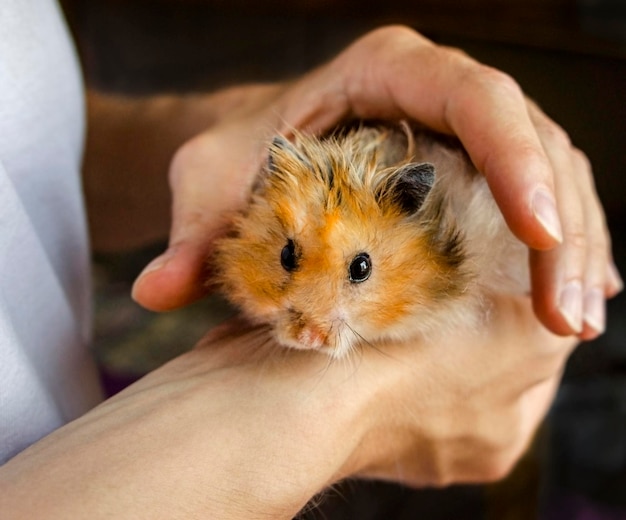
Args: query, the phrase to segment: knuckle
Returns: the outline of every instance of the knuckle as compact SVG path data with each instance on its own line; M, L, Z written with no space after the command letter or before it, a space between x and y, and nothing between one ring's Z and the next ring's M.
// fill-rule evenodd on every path
M598 255L602 252L608 251L608 239L604 229L601 225L599 227L592 235L587 241L588 246L590 250L594 252L594 255Z
M456 435L448 439L447 448L439 451L428 466L432 469L429 473L428 485L439 489L459 482L481 484L499 481L509 475L528 448L529 440L525 430L522 415L517 411L508 410L505 414L500 416L495 427L491 413L486 415L466 431L456 431ZM468 443L473 447L468 450Z
M510 453L500 454L492 459L484 468L480 479L485 483L493 483L504 479L512 472L515 467L518 460L518 456L514 456Z
M406 37L414 37L417 35L416 31L409 27L409 26L399 24L395 25L390 25L383 27L379 30L381 35L387 38L391 38L391 39L399 37L405 38Z
M168 178L171 190L174 189L191 177L200 169L207 169L211 157L219 155L219 143L213 139L212 134L208 132L204 132L183 143L174 153L170 162L168 173Z
M463 50L459 48L450 46L440 45L438 48L438 52L445 58L449 60L453 60L461 62L472 65L478 65L478 63L469 55Z
M564 234L564 243L570 251L579 251L579 252L587 250L589 243L589 239L587 235L583 229L579 228L572 228L566 230Z
M557 147L563 150L571 151L572 145L569 135L562 127L550 119L546 118L540 126L540 131L543 138L547 145L553 147Z
M521 433L521 425L516 426L515 434L511 435L505 442L500 441L490 450L490 454L485 460L485 462L480 472L479 477L482 482L496 482L503 479L510 474L527 448L527 444L526 440Z
M437 489L442 489L454 484L458 483L458 479L453 475L446 473L440 473L435 475L429 483L430 486Z
M178 182L182 174L186 169L186 165L190 162L190 157L193 152L190 142L187 142L177 149L171 159L168 175L169 182L171 187L175 186Z
M382 43L390 44L403 43L407 41L427 41L422 36L409 26L398 24L394 25L388 25L374 30L363 38L364 40L370 42L375 46L376 46Z
M472 73L471 74L474 80L488 89L497 94L503 95L516 98L523 99L524 95L520 86L514 78L508 74L500 70L493 67L475 62Z
M576 169L581 172L591 175L592 168L591 163L587 155L581 150L575 147L572 147L572 156Z

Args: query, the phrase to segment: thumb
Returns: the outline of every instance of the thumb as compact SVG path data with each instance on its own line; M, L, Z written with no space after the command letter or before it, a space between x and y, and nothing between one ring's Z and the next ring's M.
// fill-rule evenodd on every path
M230 219L229 215L242 205L259 162L258 155L242 153L241 138L237 143L238 147L233 146L234 133L213 131L200 135L185 144L175 155L170 168L170 182L172 193L172 225L168 248L164 253L149 263L134 283L132 294L133 299L146 308L156 311L173 310L198 300L208 292L209 260L214 240L223 233ZM227 150L238 150L237 157L231 157Z

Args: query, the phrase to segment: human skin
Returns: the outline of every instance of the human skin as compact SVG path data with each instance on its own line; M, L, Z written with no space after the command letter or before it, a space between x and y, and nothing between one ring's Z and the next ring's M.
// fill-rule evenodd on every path
M1 470L7 496L24 497L33 481L42 487L31 507L48 507L49 517L102 510L116 516L128 515L173 518L183 509L190 519L219 512L221 518L288 518L316 492L345 475L384 478L419 486L495 480L507 473L522 452L549 405L575 338L592 339L604 329L604 299L618 292L622 284L611 260L610 241L588 163L562 130L525 97L511 78L477 63L455 50L435 46L407 28L391 27L371 33L325 65L290 83L237 87L213 94L184 97L168 96L138 100L92 95L85 175L94 245L104 248L129 247L168 233L171 221L162 212L171 199L165 182L170 156L177 150L169 168L172 211L169 249L145 270L134 286L134 297L149 308L167 311L204 296L207 257L214 237L223 231L230 212L242 206L273 132L301 128L320 132L348 117L410 118L460 137L489 183L511 229L532 248L533 300L501 298L494 302L492 323L474 336L448 337L436 345L386 345L382 353L369 348L348 364L330 363L323 356L259 346L255 331L207 336L202 347L171 362L118 396L24 452ZM103 200L117 188L115 177L124 175L133 188L123 219ZM11 502L16 518L32 518L25 502ZM532 199L539 189L543 208L533 212ZM552 197L558 213L549 215ZM134 144L119 151L120 141Z
M172 194L172 219L168 249L146 268L133 287L133 297L146 308L161 311L182 307L206 294L207 259L215 237L222 233L233 210L244 205L250 187L266 155L266 146L274 131L289 134L293 127L319 133L349 118L411 119L460 139L479 171L484 174L509 227L531 249L532 298L536 315L549 330L562 335L576 334L580 339L592 339L605 330L605 299L619 291L623 285L611 257L609 236L593 183L590 165L584 154L572 145L566 133L523 94L518 85L507 75L477 62L458 50L438 46L410 29L393 26L373 31L350 46L333 60L297 80L279 85L253 86L248 91L234 90L234 95L248 100L215 120L213 125L178 148L168 172Z
M346 362L332 362L323 354L279 348L265 329L234 322L212 332L193 350L159 368L119 394L24 451L0 468L0 509L8 519L116 518L187 519L201 518L240 519L290 519L318 492L345 477L380 478L417 486L440 486L458 482L483 482L496 480L506 475L525 448L553 398L565 359L577 340L551 334L537 321L528 298L503 298L494 302L494 318L484 330L453 335L436 344L389 344L376 349L365 346L358 356Z

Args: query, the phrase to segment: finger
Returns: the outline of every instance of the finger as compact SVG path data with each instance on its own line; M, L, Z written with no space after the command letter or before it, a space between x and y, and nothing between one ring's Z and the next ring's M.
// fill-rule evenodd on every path
M607 297L611 298L615 296L623 290L624 286L623 280L617 267L611 254L607 268L607 282L606 291Z
M546 252L532 252L531 259L533 282L533 298L537 314L547 327L559 334L576 333L582 339L591 339L602 333L605 327L605 301L609 260L609 237L602 209L596 194L589 163L582 153L571 146L564 132L541 113L536 112L533 117L542 134L547 152L558 174L556 178L556 189L564 230L564 241L561 246Z
M554 196L553 171L528 113L525 99L518 85L506 74L480 64L460 52L436 46L407 28L393 27L373 32L337 59L337 74L344 72L344 91L353 114L359 117L409 117L440 131L458 135L477 168L486 176L495 198L510 228L521 240L534 249L548 249L560 243L563 235ZM361 67L349 66L346 61L365 64Z
M171 166L170 182L172 191L172 224L168 248L163 254L152 261L143 271L133 285L132 295L135 300L146 308L156 311L164 311L174 309L196 300L204 294L205 286L201 281L205 273L205 260L209 252L207 239L213 224L208 218L210 211L203 213L196 192L185 180L197 174L201 179L204 173L200 171L201 165L192 163L179 153ZM199 189L194 183L193 188Z
M498 72L480 67L470 73L470 78L463 82L468 89L456 87L451 96L447 109L449 124L462 141L475 165L485 176L495 199L511 231L532 249L540 250L549 249L560 243L563 237L562 224L555 199L554 173L534 127L528 116L522 92L512 80Z
M587 228L588 241L586 262L584 274L583 313L583 330L580 335L581 339L588 340L593 339L605 331L606 311L606 299L611 292L606 288L610 283L608 267L612 261L610 253L611 249L610 237L603 210L596 191L590 165L586 156L575 148L572 153L572 161L575 167L575 171L581 172L577 177L580 192L583 196L584 217Z
M180 242L173 246L168 248L164 253L155 259L148 265L134 282L132 290L132 298L144 307L150 310L160 312L177 309L198 300L208 292L208 286L203 282L208 276L204 261L209 253L192 242Z
M202 134L186 144L176 155L171 165L170 178L173 199L172 212L172 225L168 250L148 265L135 282L132 293L134 299L147 308L157 311L171 310L195 301L208 292L209 259L214 239L223 232L231 211L243 204L253 174L250 169L259 162L258 157L253 160L241 149L246 149L245 140L227 130ZM232 148L233 141L237 143L239 153L235 156L223 152Z

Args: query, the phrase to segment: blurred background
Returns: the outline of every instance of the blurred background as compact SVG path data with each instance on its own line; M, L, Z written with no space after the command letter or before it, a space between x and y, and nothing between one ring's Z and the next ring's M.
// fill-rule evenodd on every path
M134 95L211 90L239 82L287 79L329 58L366 30L388 23L406 23L439 43L460 47L479 60L510 73L546 112L567 130L575 144L589 155L594 168L598 192L606 209L618 267L626 274L626 98L626 3L622 0L391 0L380 1L272 0L257 2L238 0L66 0L62 2L78 44L88 84L101 90ZM503 519L626 520L626 297L622 295L609 303L608 330L604 336L579 348L571 358L558 397L532 449L512 475L502 483L491 486L457 486L443 490L412 490L388 484L349 482L328 493L302 515L305 519ZM147 262L164 249L163 242L128 251L97 251L93 258L96 314L95 349L110 394L192 345L210 327L226 318L232 311L213 298L169 314L152 314L133 303L129 296L131 283Z

